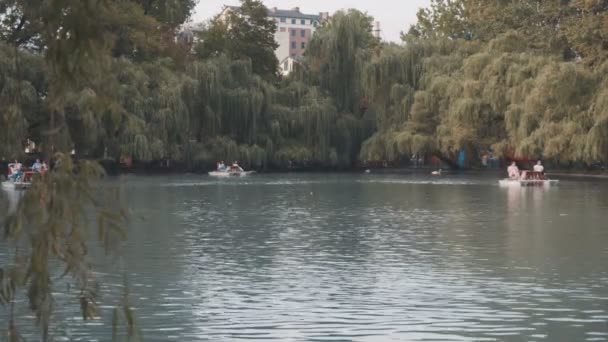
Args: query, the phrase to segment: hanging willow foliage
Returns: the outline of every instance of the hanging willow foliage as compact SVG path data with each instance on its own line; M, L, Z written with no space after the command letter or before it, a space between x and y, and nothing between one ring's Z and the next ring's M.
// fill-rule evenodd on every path
M282 80L264 79L254 72L256 60L230 58L216 50L187 57L183 66L175 58L153 57L155 49L145 45L146 53L128 52L125 46L143 44L140 37L129 35L132 44L121 45L114 59L102 58L104 66L93 75L94 82L79 82L80 87L64 92L60 108L56 108L55 124L66 127L58 131L54 144L65 146L77 145L77 153L93 158L109 155L112 159L128 153L141 162L171 159L199 167L223 159L235 159L255 167L284 166L290 161L329 166L349 166L358 159L398 161L413 154L442 154L449 157L462 148L474 154L489 149L510 157L522 156L554 158L563 161L606 161L608 152L606 144L606 62L601 59L602 49L586 46L580 36L588 33L576 30L567 32L587 54L593 54L593 63L581 63L564 57L558 48L565 38L550 32L556 31L543 21L543 31L552 34L550 43L546 44L527 36L534 25L519 23L510 28L505 19L491 36L476 31L481 27L493 29L480 15L464 11L460 17L434 22L440 29L459 34L451 35L426 33L418 37L408 35L406 45L381 43L372 36L370 26L372 19L358 10L339 11L316 32L296 73ZM3 136L3 148L11 149L28 135L38 138L50 123L44 108L49 106L46 83L53 80L43 68L41 56L21 51L24 68L16 69L13 49L0 47L0 104L20 93L21 102L0 107L3 122L17 120L14 130ZM533 7L512 5L504 9L523 12L531 17L553 18L555 6L541 6L537 14L525 12ZM124 21L129 28L148 24L123 16L108 23L114 25ZM67 70L73 75L90 75L79 66L70 69L59 60L55 70ZM494 18L500 6L474 2ZM108 37L104 36L95 46L103 51ZM584 7L584 16L596 10ZM85 33L98 27L90 23ZM597 27L598 20L591 18L594 24L586 27ZM92 4L78 8L86 12ZM572 25L572 17L563 25Z
M417 47L415 41L401 50L422 49L422 45L432 46L431 51L420 52L419 64L422 68L416 83L406 82L398 67L387 68L392 73L384 73L372 68L366 80L378 79L378 75L388 75L388 79L378 85L378 95L370 91L371 109L376 113L378 132L363 145L360 158L396 160L409 153L433 153L439 151L447 156L460 149L474 152L492 148L497 152L513 156L543 157L561 161L607 161L608 157L605 135L606 123L605 84L599 75L605 75L581 64L561 61L556 56L527 53L525 39L510 31L483 45L463 41L432 44L429 40L422 40ZM400 95L405 98L405 112L394 101ZM411 60L402 60L403 68L412 66Z
M370 58L373 46L378 43L371 33L372 18L356 10L345 12L340 11L334 14L331 21L317 31L307 48L307 57L308 63L320 87L331 95L340 111L356 114L360 113L361 86L359 81L364 63Z
M36 113L42 112L42 100L39 95L44 90L45 82L42 72L42 64L40 59L4 44L0 42L0 127L11 129L2 129L0 136L0 157L11 158L19 156L23 150L23 144L29 133L29 126L37 121Z
M100 246L108 252L117 246L116 242L125 238L125 232L121 226L127 219L127 213L113 194L103 191L96 184L104 172L97 163L85 161L74 164L69 156L59 154L55 156L57 163L53 171L36 176L31 188L23 194L23 198L18 199L14 210L4 221L2 240L8 245L10 258L0 266L0 304L9 309L9 341L17 340L18 332L14 316L14 306L19 297L25 294L40 330L42 341L49 341L53 308L53 295L63 279L77 287L75 302L79 303L84 320L95 318L98 313L98 286L89 265L88 252L92 245L90 236L98 236ZM90 216L91 211L98 214L97 224L92 226ZM56 265L63 267L63 274L57 279Z

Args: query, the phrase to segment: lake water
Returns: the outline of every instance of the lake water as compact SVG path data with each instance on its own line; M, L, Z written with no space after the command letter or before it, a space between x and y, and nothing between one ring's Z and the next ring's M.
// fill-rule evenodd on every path
M62 330L73 339L106 341L110 339L109 307L123 278L109 272L126 269L139 326L145 341L608 341L608 180L563 180L560 185L549 188L500 188L494 176L365 175L340 174L326 175L256 175L241 179L215 180L205 176L153 177L127 177L119 180L134 216L122 258L97 262L102 287L105 318L85 324L78 318L78 306L58 306L56 319L64 322Z

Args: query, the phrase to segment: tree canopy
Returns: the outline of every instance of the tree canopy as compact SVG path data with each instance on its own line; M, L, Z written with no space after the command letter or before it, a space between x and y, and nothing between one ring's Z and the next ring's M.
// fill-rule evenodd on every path
M4 154L11 157L26 137L44 143L52 120L59 131L52 144L66 148L76 145L78 155L90 158L130 156L141 162L170 159L189 167L204 168L219 159L239 159L253 167L283 167L292 163L330 167L349 167L358 161L375 160L400 161L414 154L439 155L450 160L459 150L467 150L473 164L483 150L507 157L553 158L557 163L607 161L605 88L606 50L606 4L602 1L509 1L435 0L418 14L418 23L403 34L403 44L380 42L371 33L372 18L356 9L338 12L316 30L298 70L288 77L278 77L273 35L277 27L260 1L243 0L240 8L232 8L207 24L191 49L175 40L176 29L192 7L193 1L178 1L171 8L158 1L78 2L73 13L105 13L103 20L91 23L77 18L49 16L65 33L60 45L36 27L43 22L40 10L26 6L29 2L13 0L2 4L8 9L0 30L4 42L0 45L2 122L14 122L14 130L2 137ZM98 51L90 59L87 52L72 55L71 51ZM70 27L80 30L74 42ZM104 36L92 35L103 27ZM28 19L20 25L24 12ZM66 53L70 58L55 58Z
M420 77L406 83L398 73L390 73L385 90L392 83L392 89L409 89L405 112L396 107L378 112L383 120L393 118L392 125L379 124L380 130L364 144L361 157L393 160L411 153L439 153L452 156L456 151L466 150L476 157L483 151L492 150L501 156L513 157L547 158L559 163L607 161L608 153L604 137L606 109L604 104L606 56L606 1L509 1L433 0L430 8L418 12L419 22L402 35L405 45L396 52L404 56L401 66L413 75L419 70ZM396 54L388 49L384 49L381 54ZM377 58L371 65L379 63Z
M241 0L241 6L237 8L229 8L221 15L216 16L209 24L207 30L203 31L200 37L201 42L196 48L197 55L202 58L224 54L233 60L246 59L252 61L253 72L269 80L277 76L278 62L274 52L279 44L274 40L274 35L277 29L276 21L268 17L268 10L261 2L253 0Z

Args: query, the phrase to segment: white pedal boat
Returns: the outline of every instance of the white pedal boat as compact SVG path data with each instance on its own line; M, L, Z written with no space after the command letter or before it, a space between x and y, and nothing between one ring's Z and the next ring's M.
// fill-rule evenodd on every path
M209 175L210 176L215 177L219 177L223 178L228 177L242 177L250 175L256 172L254 171L238 171L234 172L220 171L213 171L208 173Z
M13 181L7 180L9 181L6 181L2 182L2 188L6 190L24 190L28 189L31 185L31 182Z
M558 184L560 180L551 179L547 179L544 174L545 173L540 172L528 171L523 171L521 174L519 179L505 179L499 180L499 185L502 186L549 186Z

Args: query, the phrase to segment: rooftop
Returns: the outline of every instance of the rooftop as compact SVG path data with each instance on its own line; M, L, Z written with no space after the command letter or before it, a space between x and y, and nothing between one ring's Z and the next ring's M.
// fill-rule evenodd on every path
M304 19L315 20L319 21L321 18L321 14L307 14L300 12L299 6L289 10L279 9L275 7L268 9L268 15L271 17L279 17L298 19ZM241 8L237 6L226 6L225 9L228 9L237 11Z

